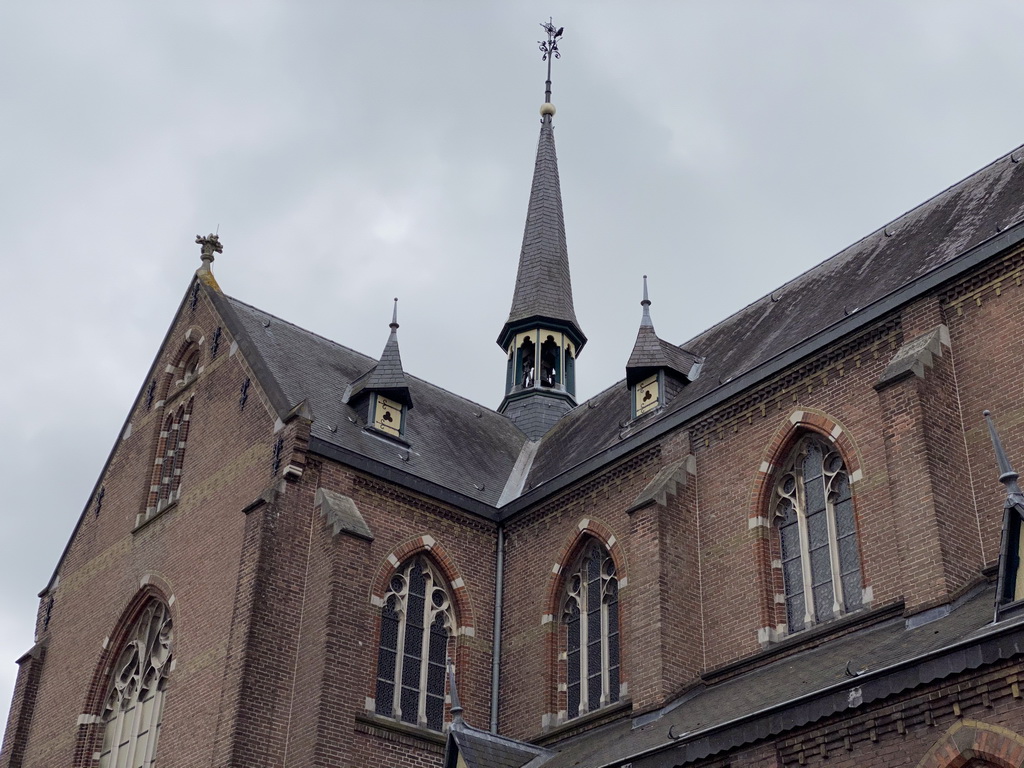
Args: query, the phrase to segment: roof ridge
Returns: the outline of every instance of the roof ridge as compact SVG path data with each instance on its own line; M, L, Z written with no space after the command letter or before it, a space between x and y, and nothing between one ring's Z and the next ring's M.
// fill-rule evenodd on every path
M980 168L965 176L928 198L840 249L827 258L812 265L785 282L741 307L698 333L679 346L683 348L698 341L720 326L766 299L770 299L777 293L796 283L809 274L824 267L831 262L881 232L883 233L892 225L925 208L967 182L977 177L1020 150L1024 149L1023 143L996 158Z
M320 339L337 348L365 358L369 364L376 365L379 361L372 357L320 334L277 316L258 307L226 294L220 294L230 302L238 304L265 315L310 336ZM455 392L454 392L413 374L405 372L406 376L432 389L445 393L462 401L478 407L494 415L505 419L496 410Z

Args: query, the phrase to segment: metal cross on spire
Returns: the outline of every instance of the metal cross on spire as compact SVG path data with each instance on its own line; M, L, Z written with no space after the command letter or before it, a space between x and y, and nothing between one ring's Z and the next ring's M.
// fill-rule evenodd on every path
M545 97L545 103L551 103L551 68L552 58L560 58L560 53L558 47L558 41L561 37L564 31L564 27L555 27L549 16L549 23L540 23L547 33L547 40L539 41L539 50L543 53L542 60L547 62L547 75Z

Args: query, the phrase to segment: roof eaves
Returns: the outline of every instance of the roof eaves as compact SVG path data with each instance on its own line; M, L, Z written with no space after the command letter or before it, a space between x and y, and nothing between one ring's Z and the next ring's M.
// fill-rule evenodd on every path
M632 761L636 768L664 768L701 759L817 720L864 704L886 699L905 690L964 671L1020 655L1024 640L1024 624L1009 623L979 636L974 636L890 665L733 719L710 726L632 755L620 757L597 768L612 768ZM781 711L797 709L788 719L778 716ZM860 696L851 696L852 689L859 690Z
M466 496L441 485L404 471L351 450L317 437L311 437L309 444L310 452L335 460L354 468L459 508L469 513L493 522L497 521L497 510L489 504Z

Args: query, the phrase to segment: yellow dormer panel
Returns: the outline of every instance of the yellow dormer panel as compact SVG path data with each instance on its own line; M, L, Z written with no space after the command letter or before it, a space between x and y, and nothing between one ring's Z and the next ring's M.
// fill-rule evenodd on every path
M660 401L658 375L654 375L636 385L634 391L634 405L635 415L638 417L654 409L658 406Z
M376 395L373 425L378 430L397 437L402 434L402 421L404 414L403 405L380 395Z

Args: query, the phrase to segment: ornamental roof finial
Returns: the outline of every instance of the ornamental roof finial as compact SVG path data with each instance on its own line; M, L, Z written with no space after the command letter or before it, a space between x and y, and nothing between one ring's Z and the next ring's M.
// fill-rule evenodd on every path
M545 101L541 108L542 117L548 118L555 113L554 106L551 102L551 71L552 59L560 58L560 52L558 48L558 40L563 35L564 27L556 28L549 16L549 22L541 24L547 34L547 40L538 41L539 45L539 50L543 53L542 60L547 62L547 74L545 94Z
M451 704L450 708L453 724L459 723L463 723L463 708L460 701L457 690L455 676L455 668L452 659L447 658L449 688Z
M1014 503L1024 502L1024 496L1017 482L1019 475L1011 466L996 429L990 411L984 410L983 415L986 421L995 452L1000 475L999 479L1007 489L1007 507Z
M200 235L196 236L195 243L201 245L201 257L202 263L199 269L206 272L210 272L210 267L214 259L214 253L223 253L223 247L220 242L218 234L211 233L204 237Z
M651 318L649 309L651 302L649 299L648 292L647 275L643 275L643 298L641 303L643 310L641 325L653 327L653 323Z

